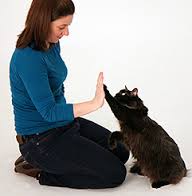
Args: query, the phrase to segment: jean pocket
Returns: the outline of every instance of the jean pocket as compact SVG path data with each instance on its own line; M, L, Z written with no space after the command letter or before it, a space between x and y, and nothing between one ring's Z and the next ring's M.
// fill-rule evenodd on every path
M34 144L38 150L38 151L40 154L44 154L48 152L53 148L54 148L55 143L57 143L57 138L59 138L59 136L56 132L56 130L54 130L54 131L48 134L44 134L35 138L34 140Z

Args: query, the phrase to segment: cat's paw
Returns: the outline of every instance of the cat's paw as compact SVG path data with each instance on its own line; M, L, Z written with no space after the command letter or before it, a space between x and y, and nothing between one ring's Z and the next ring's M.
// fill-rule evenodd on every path
M130 173L139 174L137 175L142 175L143 177L142 171L141 173L141 168L136 164L134 165L130 168Z
M112 136L114 136L113 133L112 133L109 138L108 143L110 150L114 150L117 146L117 142L115 138Z
M117 142L114 140L109 140L109 146L110 150L114 150L117 146Z
M103 83L103 88L105 93L108 93L109 92L106 85L104 84Z
M167 181L163 180L161 181L162 180L154 182L152 184L152 188L156 188L156 189L166 185L167 185L171 184Z

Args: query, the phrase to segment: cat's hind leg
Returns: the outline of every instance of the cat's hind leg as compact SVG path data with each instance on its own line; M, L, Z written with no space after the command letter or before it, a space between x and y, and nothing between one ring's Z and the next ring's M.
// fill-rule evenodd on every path
M140 166L136 163L130 168L130 173L138 174L139 175L143 175L143 172L142 174Z
M169 185L171 183L165 180L160 180L158 181L154 181L152 184L152 188L156 188L156 189L166 185Z

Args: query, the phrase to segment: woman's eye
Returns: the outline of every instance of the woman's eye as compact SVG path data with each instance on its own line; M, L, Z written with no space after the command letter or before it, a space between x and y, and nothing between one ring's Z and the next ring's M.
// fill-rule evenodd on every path
M57 27L60 29L58 30L64 30L65 28L65 26L61 27Z

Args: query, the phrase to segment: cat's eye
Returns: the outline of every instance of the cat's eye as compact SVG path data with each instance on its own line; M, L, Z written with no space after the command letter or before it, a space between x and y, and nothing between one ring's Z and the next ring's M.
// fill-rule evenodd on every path
M123 96L127 94L124 92L120 94L123 95Z

